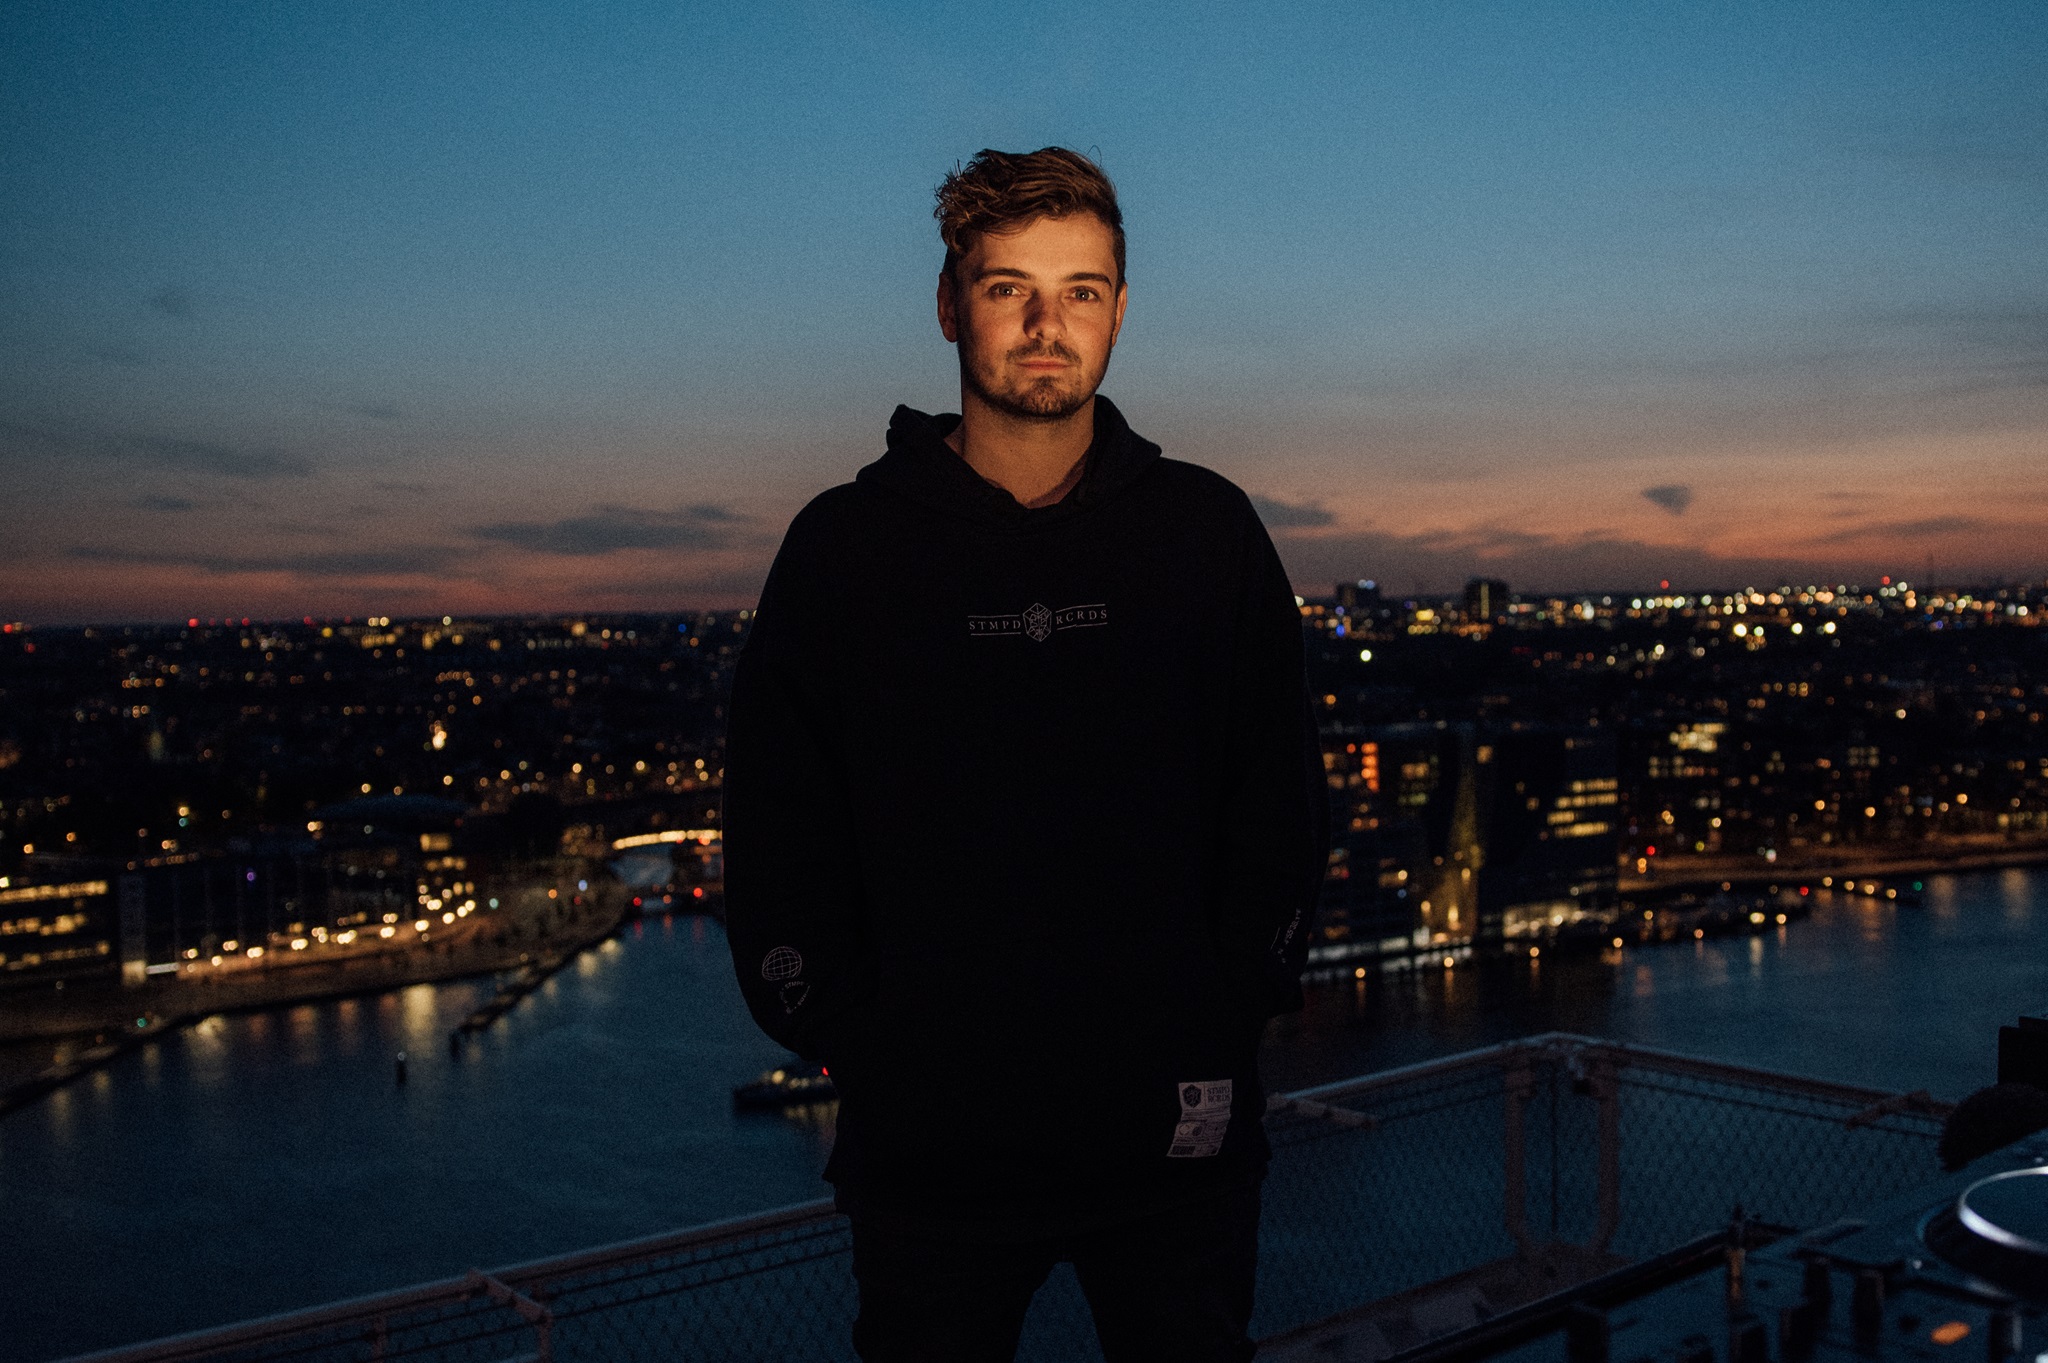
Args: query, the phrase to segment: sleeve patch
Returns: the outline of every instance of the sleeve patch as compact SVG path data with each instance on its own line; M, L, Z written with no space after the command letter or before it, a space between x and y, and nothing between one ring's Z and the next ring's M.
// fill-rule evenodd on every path
M804 968L804 960L796 949L787 945L774 948L763 957L759 972L765 981L778 985L778 996L786 1014L794 1013L806 1001L811 986L800 978Z

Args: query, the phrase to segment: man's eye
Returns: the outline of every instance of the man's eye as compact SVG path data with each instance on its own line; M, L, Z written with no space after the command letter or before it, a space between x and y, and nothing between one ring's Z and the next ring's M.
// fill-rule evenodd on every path
M1075 291L1076 298L1082 301L1095 301L1098 296L1095 290L1088 288L1080 288Z
M1000 284L993 287L991 291L995 296L1013 296L1019 292L1016 286L1008 284Z

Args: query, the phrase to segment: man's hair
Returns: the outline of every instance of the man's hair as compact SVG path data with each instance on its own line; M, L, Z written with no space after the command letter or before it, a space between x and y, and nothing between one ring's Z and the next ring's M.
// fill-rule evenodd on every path
M1079 211L1093 214L1110 229L1119 288L1125 276L1125 238L1114 186L1098 165L1087 157L1062 147L1047 147L1030 153L1007 153L985 148L948 174L938 188L934 212L947 250L941 272L950 276L959 259L970 251L981 234L1019 228L1041 217L1063 218Z

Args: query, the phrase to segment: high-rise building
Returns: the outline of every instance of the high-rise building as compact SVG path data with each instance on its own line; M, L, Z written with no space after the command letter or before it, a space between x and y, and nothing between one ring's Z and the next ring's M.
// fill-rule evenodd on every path
M1349 733L1327 755L1335 821L1332 861L1312 964L1397 954L1438 944L1512 945L1609 923L1616 908L1618 787L1614 744L1598 731L1466 723L1382 725Z
M114 970L119 922L108 879L100 876L28 885L10 884L0 890L0 991L13 984L42 984Z
M1466 620L1470 623L1498 623L1506 618L1510 603L1509 586L1502 580L1486 578L1475 578L1468 581L1464 588L1463 605Z
M1497 732L1479 744L1479 806L1484 810L1483 865L1478 877L1477 921L1481 942L1502 944L1546 940L1568 930L1603 930L1618 909L1619 803L1616 745L1602 731L1526 727Z

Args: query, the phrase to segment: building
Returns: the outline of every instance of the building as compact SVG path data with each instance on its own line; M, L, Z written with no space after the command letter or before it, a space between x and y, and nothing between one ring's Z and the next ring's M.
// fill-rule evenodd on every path
M1567 932L1604 931L1617 911L1618 791L1615 744L1598 731L1462 723L1376 725L1333 737L1325 757L1333 805L1333 848L1310 965L1329 965L1362 957L1396 957L1441 947L1501 948L1550 941Z
M1617 755L1614 740L1598 730L1522 728L1495 733L1477 746L1475 769L1483 827L1476 913L1481 942L1511 946L1537 943L1580 932L1603 936L1618 912L1617 877L1620 842Z
M1370 579L1360 579L1353 582L1338 582L1333 593L1335 604L1350 614L1372 613L1381 606L1381 595L1377 582Z
M0 989L55 982L109 973L115 968L117 941L121 925L109 879L97 875L39 884L8 884L0 890Z
M1463 611L1467 623L1482 624L1495 624L1506 620L1510 606L1510 594L1508 586L1504 581L1487 578L1475 578L1468 581L1463 591Z

